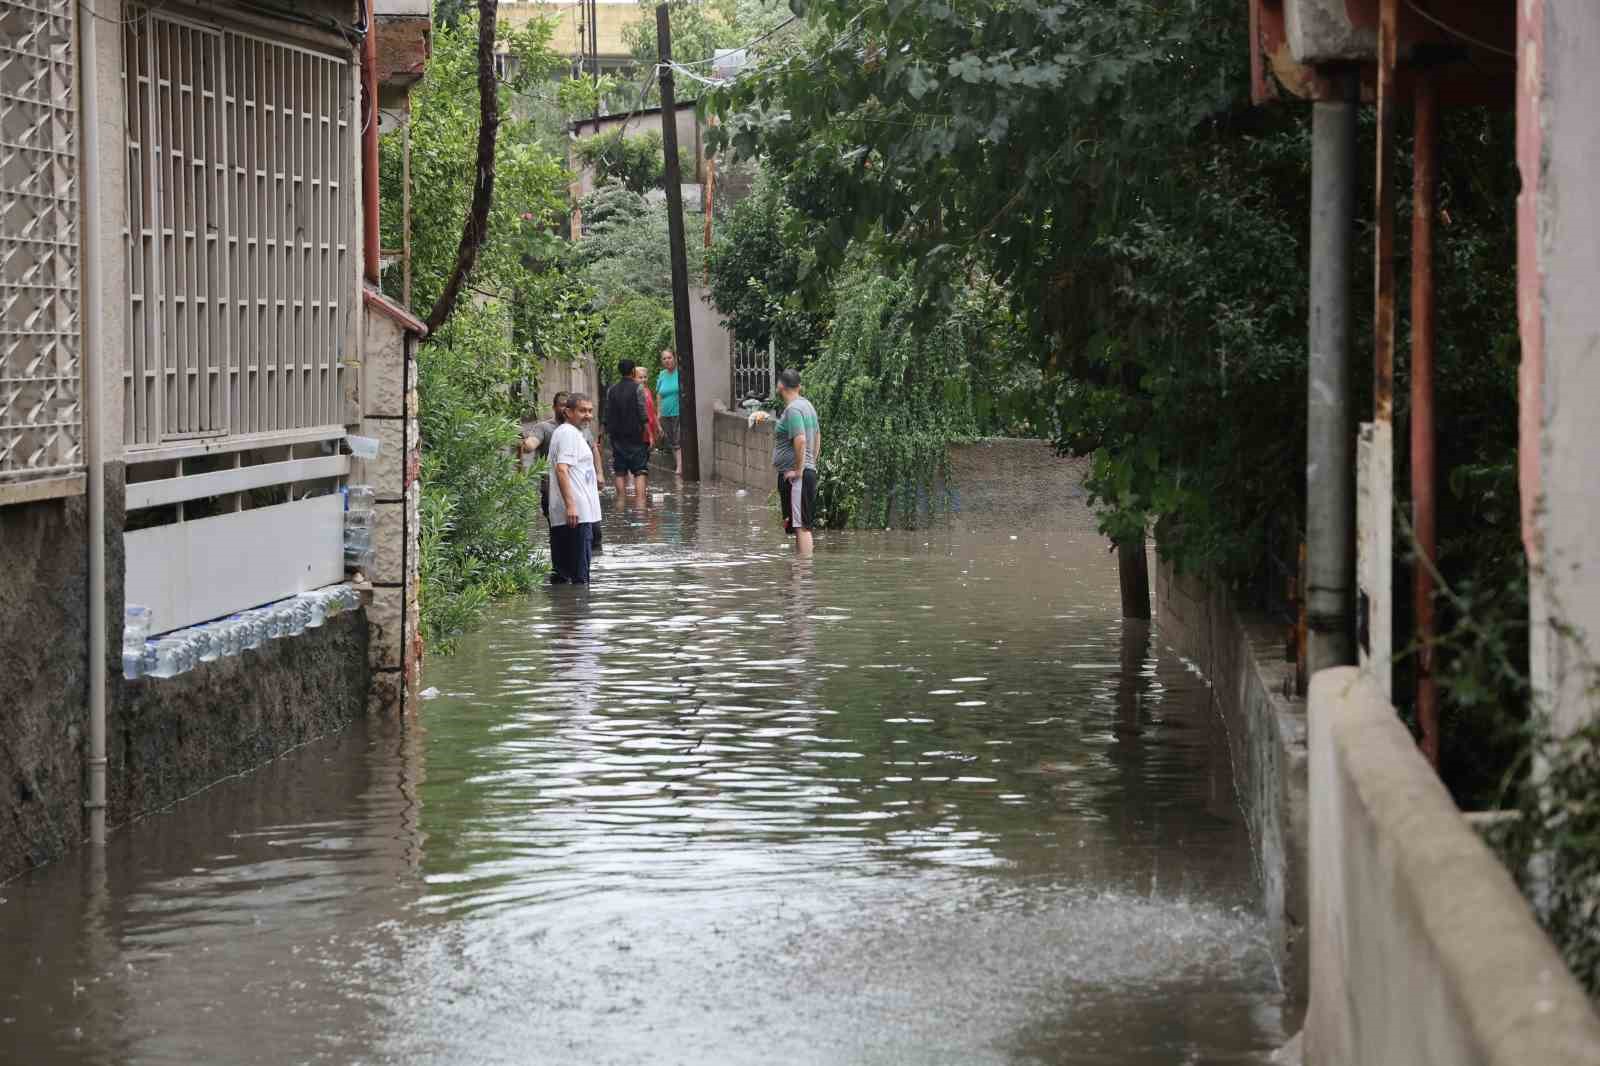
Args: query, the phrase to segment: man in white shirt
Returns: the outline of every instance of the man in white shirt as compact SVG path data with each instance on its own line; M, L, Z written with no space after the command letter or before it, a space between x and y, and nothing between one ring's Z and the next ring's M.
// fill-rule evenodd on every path
M593 419L594 402L583 393L573 393L568 398L565 420L550 437L549 456L552 583L589 584L593 525L602 520L593 452L582 432Z

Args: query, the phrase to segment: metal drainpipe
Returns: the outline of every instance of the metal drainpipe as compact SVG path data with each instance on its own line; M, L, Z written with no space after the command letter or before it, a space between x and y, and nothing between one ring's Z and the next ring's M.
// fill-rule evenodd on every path
M101 339L100 243L100 202L97 14L92 0L79 7L79 69L82 254L79 270L83 295L80 342L84 381L84 445L87 484L89 588L89 626L88 655L89 703L88 812L90 845L102 846L106 843L107 771L107 649L104 464L102 434L103 401L101 361L106 348Z
M379 116L376 74L377 61L375 0L365 0L366 31L362 43L362 84L366 101L362 141L364 248L365 279L374 285L379 283L380 265L379 192Z
M1348 74L1339 80L1341 98L1314 103L1311 213L1306 555L1308 628L1307 673L1356 661L1352 629L1355 544L1350 304L1355 218L1357 106L1354 81Z

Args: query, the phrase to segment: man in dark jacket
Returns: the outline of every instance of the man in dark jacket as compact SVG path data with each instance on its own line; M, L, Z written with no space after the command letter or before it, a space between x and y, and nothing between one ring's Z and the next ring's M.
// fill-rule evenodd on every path
M604 408L605 428L612 446L614 481L619 501L625 496L625 479L631 476L634 484L635 502L643 506L647 498L647 477L649 450L646 440L648 418L644 389L632 376L636 363L625 359L618 364L619 379L607 392Z

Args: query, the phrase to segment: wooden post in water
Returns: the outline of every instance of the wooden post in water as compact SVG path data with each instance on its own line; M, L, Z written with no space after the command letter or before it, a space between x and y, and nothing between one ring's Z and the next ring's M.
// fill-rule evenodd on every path
M662 2L656 8L663 143L676 346L680 380L680 436L683 480L693 482L700 481L698 442L698 414L696 400L691 316L690 312L674 83L671 55L671 31L668 5Z

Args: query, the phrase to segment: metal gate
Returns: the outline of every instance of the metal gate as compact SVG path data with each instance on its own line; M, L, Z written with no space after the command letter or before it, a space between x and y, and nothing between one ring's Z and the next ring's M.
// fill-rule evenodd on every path
M735 338L732 363L732 402L735 407L751 397L764 400L770 396L774 387L776 370L775 343L771 340L763 347Z
M343 59L230 29L211 27L149 11L128 24L124 57L128 139L128 221L129 343L124 375L125 441L132 449L202 437L269 434L339 424L347 318L354 310L354 265L349 253L353 110L348 65Z

